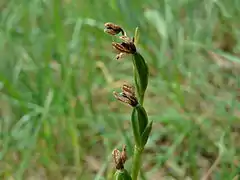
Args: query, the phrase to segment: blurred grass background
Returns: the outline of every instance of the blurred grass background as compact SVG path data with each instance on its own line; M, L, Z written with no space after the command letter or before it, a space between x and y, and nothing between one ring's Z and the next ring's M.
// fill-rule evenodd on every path
M155 180L162 179L189 179L238 180L240 171L240 81L239 77L240 67L240 23L240 0L234 0L131 0L103 0L99 1L67 0L1 0L0 5L0 112L0 179L60 179L92 179L96 180L111 179L114 168L111 157L111 152L115 148L127 143L129 156L126 168L129 169L131 164L131 150L133 140L129 122L131 109L117 102L112 95L112 90L118 90L124 81L132 82L132 66L130 57L117 61L111 45L112 38L103 33L104 22L113 22L122 26L132 37L136 26L140 28L140 40L138 48L148 62L150 70L150 78L145 103L149 116L154 122L152 133L143 158L144 163L141 179Z

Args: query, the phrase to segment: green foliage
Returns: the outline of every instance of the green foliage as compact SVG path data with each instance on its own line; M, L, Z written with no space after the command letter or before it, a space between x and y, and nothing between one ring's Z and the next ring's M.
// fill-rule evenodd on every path
M149 137L150 133L152 129L152 127L153 121L150 121L145 128L142 134L141 135L141 145L144 146L145 146Z
M90 1L68 0L63 1L21 0L1 0L0 5L0 121L0 179L76 179L110 179L114 176L111 161L111 152L115 147L127 143L130 159L133 153L131 148L133 139L129 123L130 110L116 102L110 93L120 84L119 79L132 82L132 61L129 57L116 61L108 43L113 39L102 32L104 22L114 22L124 27L127 32L134 32L135 27L139 27L141 37L137 43L138 50L147 61L149 69L149 80L144 102L144 106L149 116L149 124L153 121L153 128L147 144L147 152L143 159L146 166L139 179L150 179L156 177L160 179L201 179L217 160L217 164L210 173L211 178L227 180L237 178L240 157L239 138L239 91L239 62L240 40L239 32L240 0L201 1L197 0L186 1L182 0L131 0ZM216 56L209 56L209 51L214 51Z
M139 122L138 113L136 109L137 108L133 108L131 119L133 133L135 141L137 147L141 147L141 137L140 130L139 125L140 127Z
M147 88L148 82L148 76L149 72L148 71L148 67L145 60L144 59L141 55L140 53L136 52L133 56L134 74L134 78L136 86L137 92L141 106L143 104L144 96L145 92Z
M133 108L131 119L132 123L132 127L135 140L137 148L143 149L147 141L149 134L151 130L152 124L152 122L148 124L148 118L145 110L140 104Z
M122 170L118 170L115 172L114 179L117 180L132 180L132 179L128 172L124 169Z
M146 112L144 108L140 105L136 106L137 113L138 113L139 129L140 134L142 135L142 134L146 128L148 123L148 117Z

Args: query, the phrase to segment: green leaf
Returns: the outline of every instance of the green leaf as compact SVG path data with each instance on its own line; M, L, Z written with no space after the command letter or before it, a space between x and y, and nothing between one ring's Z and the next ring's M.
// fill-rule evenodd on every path
M141 138L143 134L144 134L148 124L148 119L147 114L144 108L140 105L140 104L133 108L132 117L132 127L135 140L136 146L139 148L143 147L142 141Z
M131 120L133 132L134 137L135 141L137 147L141 147L141 138L139 128L138 112L136 109L137 108L133 108Z
M127 170L123 169L121 170L117 170L115 174L114 175L114 179L117 180L132 180L132 179Z
M137 51L133 56L134 74L134 78L137 89L137 93L139 97L138 96L141 106L143 103L143 102L145 91L147 87L148 83L148 76L149 74L148 67L143 57Z
M148 123L148 117L146 112L144 108L145 107L143 107L139 104L140 105L136 106L136 109L138 113L138 118L139 130L141 136L144 131Z
M141 136L141 143L143 147L144 147L147 142L149 136L152 128L153 121L151 121L147 126L146 128Z
M134 41L135 46L137 46L139 39L139 29L138 26L135 30Z
M137 92L138 98L140 94L140 92L139 92L141 87L140 84L139 80L138 79L138 73L136 68L135 67L134 65L134 77L135 85Z

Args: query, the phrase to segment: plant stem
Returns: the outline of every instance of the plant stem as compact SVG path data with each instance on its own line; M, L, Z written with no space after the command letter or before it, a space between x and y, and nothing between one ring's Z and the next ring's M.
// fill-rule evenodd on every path
M141 166L141 158L143 149L141 149L135 146L134 151L133 159L132 172L132 180L137 180L138 176Z
M141 95L139 95L139 100L140 98L139 102L143 107L144 95L144 94Z

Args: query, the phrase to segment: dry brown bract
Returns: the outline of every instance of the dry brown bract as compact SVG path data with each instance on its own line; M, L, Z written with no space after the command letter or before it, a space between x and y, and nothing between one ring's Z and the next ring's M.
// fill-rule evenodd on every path
M125 163L127 159L126 146L127 145L123 145L122 151L121 153L118 149L114 149L112 153L116 168L117 169L119 170L124 169L124 163Z

